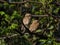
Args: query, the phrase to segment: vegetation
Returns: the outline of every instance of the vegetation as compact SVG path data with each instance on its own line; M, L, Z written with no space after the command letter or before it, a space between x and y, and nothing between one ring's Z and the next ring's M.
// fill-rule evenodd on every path
M14 44L9 44L12 45L18 45L16 44L21 45L59 45L60 43L56 42L57 38L56 40L56 37L59 38L59 25L58 27L59 23L60 13L59 15L60 11L60 1L58 0L36 0L38 1L34 0L32 1L36 1L36 3L32 2L27 2L21 5L22 4L18 5L20 4L16 5L17 4L11 4L7 2L1 3L0 4L0 37L7 37L15 34L19 34L19 36L12 37L11 39L9 38L12 42L13 43L14 41ZM22 33L21 29L20 31L21 28L22 20L24 16L26 13L31 13L33 15L48 15L48 17L44 17L34 18L33 16L31 22L36 19L38 19L40 24L37 30L34 32L32 32L38 34L36 35L31 33L31 35L28 31L22 35L19 33ZM29 4L28 5L26 8L25 4ZM8 42L6 40L10 41L7 39L4 41ZM18 1L16 0L18 3L19 0Z

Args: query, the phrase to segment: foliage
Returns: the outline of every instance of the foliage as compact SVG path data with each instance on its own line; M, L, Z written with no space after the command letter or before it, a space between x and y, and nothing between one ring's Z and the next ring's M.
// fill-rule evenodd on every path
M54 33L57 29L58 20L56 18L54 18L52 16L49 16L49 17L42 17L42 18L40 18L39 22L40 22L40 26L39 26L39 29L36 30L35 33L38 33L38 34L43 34L43 36L47 36L46 40L45 37L42 37L42 36L36 36L36 35L32 35L28 33L24 33L24 35L23 36L19 36L19 37L22 37L20 40L18 39L17 40L20 41L20 42L17 42L20 43L20 42L22 43L21 45L25 45L26 44L26 45L31 45L36 43L36 45L55 45L56 44L57 45L58 43L56 43L56 41L55 41ZM4 3L2 4L0 3L0 38L1 36L5 36L11 34L12 35L14 33L15 34L16 32L14 32L15 31L15 29L18 29L19 30L19 27L21 25L21 19L22 19L22 17L20 13L22 10L20 10L20 12L19 11L18 9L16 9L16 5L13 4L10 4L6 2L6 3ZM31 11L30 13L35 14L35 15L46 15L48 13L52 14L52 15L54 15L54 16L60 16L59 13L60 12L60 6L57 6L54 2L60 2L58 1L57 0L55 1L55 0L37 0L37 2L41 2L42 4L31 3L31 2L29 4L31 4L31 10L30 10ZM33 1L36 1L36 0L33 0ZM20 0L18 0L19 2ZM45 29L46 27L47 29ZM43 33L43 31L45 32ZM43 38L41 39L41 37ZM22 40L21 42L20 40ZM23 44L24 42L25 44ZM17 0L14 1L17 1ZM34 18L31 18L34 19ZM30 8L29 8L30 9ZM26 12L27 13L27 12ZM45 30L45 31L44 30ZM16 39L15 39L16 40ZM19 44L18 45L19 45Z
M1 30L0 35L4 34L4 35L11 31L12 31L17 28L18 28L19 25L18 20L20 20L21 16L20 15L16 10L12 10L14 7L15 6L11 4L10 6L8 3L4 3L1 7L3 7L3 9L1 9L0 14L0 18L1 22L0 23L1 23L0 30L0 32Z

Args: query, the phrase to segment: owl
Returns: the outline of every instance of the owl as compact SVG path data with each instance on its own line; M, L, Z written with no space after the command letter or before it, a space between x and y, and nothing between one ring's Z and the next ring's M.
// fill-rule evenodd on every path
M30 26L29 29L32 33L33 32L39 27L39 21L38 20L34 20Z
M26 13L24 18L23 19L23 24L28 28L30 26L28 26L30 22L31 18L31 14L30 13ZM25 28L22 24L21 29L22 33L24 33L26 29Z
M25 26L29 26L28 25L30 22L31 18L31 14L30 13L26 13L24 19L23 17L23 22Z

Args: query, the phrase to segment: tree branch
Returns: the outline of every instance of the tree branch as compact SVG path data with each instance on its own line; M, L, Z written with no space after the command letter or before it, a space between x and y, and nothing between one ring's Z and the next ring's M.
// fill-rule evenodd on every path
M12 34L14 35L4 37L0 37L0 39L3 39L10 38L20 35L18 34Z
M32 17L48 17L48 15L32 15Z
M1 2L3 3L7 1L1 0L0 1Z

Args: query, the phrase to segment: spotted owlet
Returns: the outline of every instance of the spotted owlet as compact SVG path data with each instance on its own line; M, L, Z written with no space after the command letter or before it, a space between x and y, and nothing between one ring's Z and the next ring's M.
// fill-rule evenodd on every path
M31 25L30 24L29 30L32 32L36 30L38 28L39 24L38 20L34 20Z
M31 18L31 14L30 13L26 13L24 18L23 19L23 23L28 29L28 26L30 22ZM22 24L21 29L22 33L24 33L26 29L25 28Z
M23 22L25 26L29 26L28 25L30 22L31 18L31 14L30 13L26 13L24 19L23 17Z

